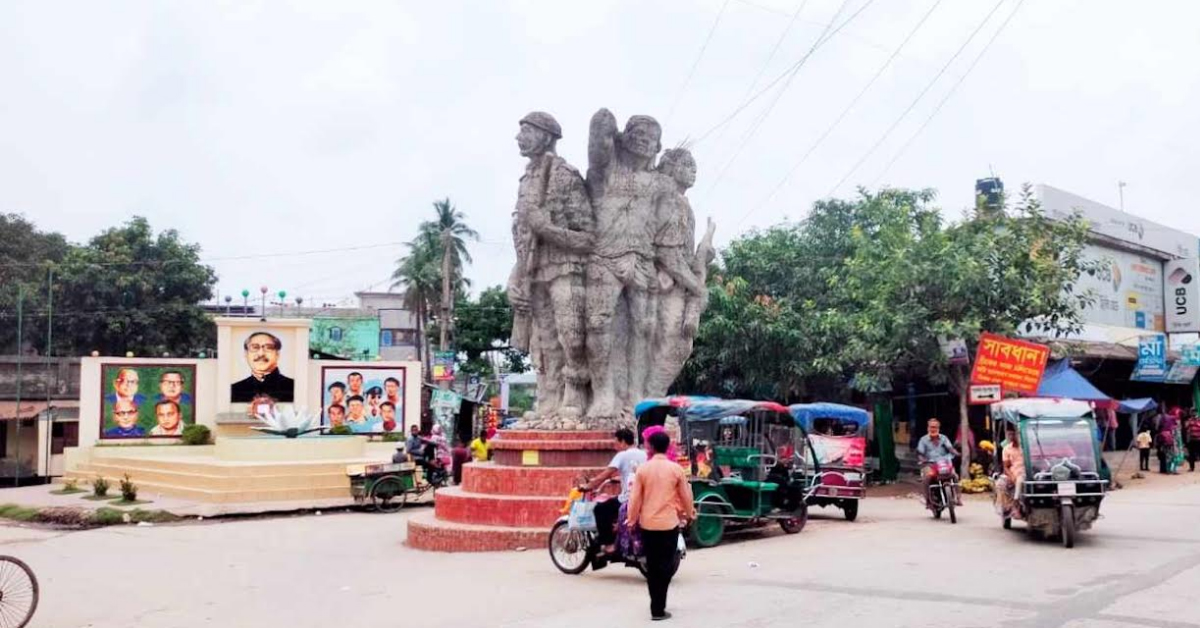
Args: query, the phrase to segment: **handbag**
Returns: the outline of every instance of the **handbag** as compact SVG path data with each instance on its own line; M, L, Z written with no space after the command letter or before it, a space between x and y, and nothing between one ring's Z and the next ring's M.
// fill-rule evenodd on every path
M571 506L568 518L568 529L575 531L597 531L597 526L594 511L596 503L593 501L576 500Z

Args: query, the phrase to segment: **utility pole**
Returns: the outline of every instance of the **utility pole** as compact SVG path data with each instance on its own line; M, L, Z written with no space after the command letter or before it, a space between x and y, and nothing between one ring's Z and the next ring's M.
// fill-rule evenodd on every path
M22 345L23 305L24 291L22 285L18 285L17 318L17 335L16 339L17 351L16 403L15 417L16 423L16 440L14 454L14 486L19 486L21 427L21 403L23 354Z
M1125 181L1118 181L1119 198L1120 210L1123 212L1125 209L1124 202L1123 191L1126 185Z
M53 267L49 267L48 272L47 295L47 334L45 355L46 373L45 383L46 389L47 441L45 456L46 482L50 483L51 474L50 465L52 454L54 418L54 413L51 406L51 372L53 368L52 362L53 316Z

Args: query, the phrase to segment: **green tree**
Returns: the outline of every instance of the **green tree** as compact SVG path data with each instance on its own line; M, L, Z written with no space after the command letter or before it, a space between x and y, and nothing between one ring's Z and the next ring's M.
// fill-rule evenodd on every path
M430 316L439 297L441 286L441 249L436 235L422 231L413 241L407 243L408 253L397 261L397 267L392 276L392 287L404 289L404 306L415 315L417 326L417 345L418 354L424 364L424 371L428 377L431 371L427 332Z
M54 283L54 332L57 346L77 354L95 350L107 355L121 355L128 351L141 355L189 355L215 345L215 325L198 304L212 298L216 277L213 269L199 262L200 245L184 243L175 230L167 230L155 234L144 218L136 217L121 227L110 229L93 238L86 246L74 247L59 264Z
M956 223L946 224L930 190L860 191L858 199L818 201L806 221L755 232L733 242L710 274L710 305L702 321L694 353L680 381L681 391L767 398L788 402L811 395L836 399L857 391L869 393L886 391L897 374L915 374L947 383L960 400L960 420L966 422L966 395L968 368L948 365L940 350L939 337L965 339L972 349L981 332L1059 337L1081 329L1081 310L1093 296L1075 289L1081 273L1095 270L1082 254L1089 233L1086 223L1077 216L1063 222L1047 218L1026 186L1015 206L999 210L973 209Z
M472 261L467 245L467 240L478 240L478 233L466 225L466 216L447 198L433 203L436 219L424 221L419 225L417 237L408 244L408 253L399 259L392 277L392 286L405 289L406 305L418 318L419 335L426 374L431 373L428 337L434 312L440 312L440 320L453 320L453 307L455 296L465 291L469 284L463 273L464 266ZM442 337L443 326L439 325L434 330ZM444 331L447 337L452 327L446 327Z
M943 226L940 212L929 206L933 194L888 189L874 195L863 192L861 202L880 217L881 231L856 231L853 236L861 245L846 263L847 275L839 285L856 333L848 340L844 356L867 385L879 385L901 369L926 374L936 381L946 381L959 400L960 424L967 425L968 366L948 365L939 345L939 338L965 339L972 355L981 332L1056 338L1082 330L1082 310L1095 296L1075 288L1082 273L1095 271L1095 264L1082 256L1089 234L1087 222L1077 215L1063 221L1047 218L1027 185L1014 206L995 211L978 206L957 223ZM970 449L963 429L963 453ZM965 476L970 456L964 456L963 472Z
M493 367L488 355L499 351L498 358L503 360L504 365L501 370L505 372L525 372L526 368L526 354L509 346L512 323L512 311L504 287L496 286L484 290L476 300L462 295L456 302L455 347L463 359L459 366L461 372L489 377L493 374Z
M40 353L45 350L46 330L45 318L48 313L48 289L51 271L67 254L71 247L62 234L39 231L32 222L17 214L0 214L0 287L0 316L3 320L0 330L0 352L16 353L19 349L16 340L17 305L19 288L24 294L22 307L24 316L23 344Z

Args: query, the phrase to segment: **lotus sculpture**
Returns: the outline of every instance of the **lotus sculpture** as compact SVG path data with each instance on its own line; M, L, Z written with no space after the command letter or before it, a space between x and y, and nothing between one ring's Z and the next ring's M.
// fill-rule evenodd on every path
M291 438L296 438L304 434L319 431L323 428L319 424L319 414L309 413L304 409L295 409L291 407L279 408L273 407L269 410L256 414L255 418L264 424L251 427L253 430L269 434Z

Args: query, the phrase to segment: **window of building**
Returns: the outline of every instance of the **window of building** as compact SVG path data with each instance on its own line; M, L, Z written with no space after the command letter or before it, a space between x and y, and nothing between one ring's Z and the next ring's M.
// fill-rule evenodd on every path
M74 447L78 446L79 423L75 421L69 422L56 422L52 424L51 445L51 454L62 454L66 447Z
M411 329L382 329L380 336L380 346L389 347L410 346L415 344L417 336L416 331Z
M328 331L329 340L333 342L341 342L343 338L343 329L339 327L331 327Z

